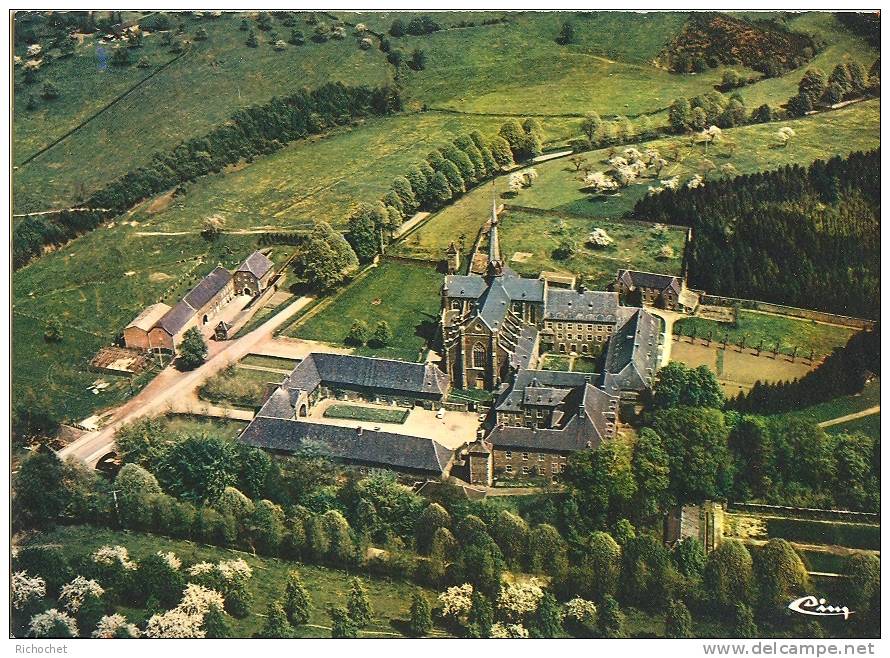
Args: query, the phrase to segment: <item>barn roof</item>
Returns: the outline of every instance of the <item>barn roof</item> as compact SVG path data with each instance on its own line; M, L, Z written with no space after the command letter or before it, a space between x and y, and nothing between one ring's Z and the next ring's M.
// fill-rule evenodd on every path
M155 326L161 328L171 336L175 336L195 314L196 310L184 301L180 301L178 304L164 314Z
M248 272L252 274L258 279L262 278L275 264L264 254L258 251L254 251L237 269L238 272Z
M218 265L214 270L198 283L182 300L197 311L203 307L215 297L229 282L232 278L231 272Z
M326 457L352 462L401 470L417 471L441 476L452 458L453 452L431 439L368 429L359 430L355 427L324 424L292 419L272 418L258 416L242 433L239 440L248 445L273 450L289 452L311 451Z
M128 324L126 328L137 328L147 332L154 327L161 318L170 310L169 306L163 303L156 303L145 308Z
M618 270L618 279L631 288L644 288L655 289L662 291L671 288L674 292L679 293L681 286L679 278L675 276L657 273L627 270Z

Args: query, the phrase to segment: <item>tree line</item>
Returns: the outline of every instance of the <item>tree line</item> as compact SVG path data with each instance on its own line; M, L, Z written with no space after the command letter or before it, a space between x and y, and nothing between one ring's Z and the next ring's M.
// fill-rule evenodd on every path
M169 151L155 153L147 165L134 169L93 194L83 203L94 212L64 211L56 215L27 217L14 228L13 255L14 266L19 267L41 253L45 245L59 244L95 227L105 219L117 215L144 199L202 176L244 159L250 161L258 155L272 153L288 143L370 115L385 115L402 110L402 98L395 87L372 88L364 86L348 87L340 83L330 83L313 90L302 90L286 96L273 99L266 104L240 110L228 121L202 136L185 141Z
M693 226L693 238L687 253L690 285L718 295L757 299L847 315L877 317L879 309L879 264L880 150L813 162L808 168L797 165L710 182L697 188L684 187L641 198L635 205L631 215L650 221Z
M518 162L525 161L542 154L543 129L538 119L530 118L522 122L514 119L503 124L497 135L486 137L478 130L458 136L452 142L429 153L424 161L413 165L393 180L389 190L375 203L361 202L353 208L347 220L347 239L361 262L366 263L382 252L400 225L418 210L432 211L444 206Z
M837 64L827 78L821 69L817 68L808 69L799 82L798 93L787 101L788 113L792 116L802 116L820 107L830 107L845 100L860 98L864 96L880 96L880 60L876 59L868 73L858 61L854 60Z

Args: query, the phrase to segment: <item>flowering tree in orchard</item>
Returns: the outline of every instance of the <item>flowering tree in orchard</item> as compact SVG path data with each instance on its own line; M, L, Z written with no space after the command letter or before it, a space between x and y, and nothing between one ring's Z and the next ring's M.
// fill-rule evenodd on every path
M66 610L73 614L78 612L78 611L88 596L100 597L104 594L104 590L97 581L86 578L82 576L77 576L70 583L63 585L60 591L59 600L63 605Z
M33 616L30 622L28 636L36 638L73 638L78 637L79 632L75 619L71 616L54 608Z
M16 610L22 610L32 603L46 596L46 585L44 579L40 577L29 577L26 571L12 573L11 584L11 605Z
M471 608L472 604L473 586L470 584L462 584L464 585L449 587L446 591L439 594L438 599L440 606L440 613L443 619L447 621L463 624Z
M506 639L524 639L529 637L527 629L522 624L505 624L501 622L496 622L491 628L491 638Z
M501 589L498 597L497 608L499 613L506 621L518 624L532 616L537 610L544 595L543 591L536 579L521 583L512 583Z
M105 615L99 620L96 630L93 631L92 637L98 639L127 638L138 638L141 634L138 628L133 624L127 622L126 617L120 614Z

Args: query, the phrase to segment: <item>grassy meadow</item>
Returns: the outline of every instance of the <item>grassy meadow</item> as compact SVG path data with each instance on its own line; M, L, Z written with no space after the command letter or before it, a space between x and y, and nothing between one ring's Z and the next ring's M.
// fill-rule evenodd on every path
M693 328L698 338L706 337L709 332L713 332L713 341L720 343L726 335L729 344L738 345L744 337L747 347L756 347L762 339L764 351L772 351L778 341L780 354L792 354L794 348L798 347L798 357L809 358L810 349L814 351L816 358L824 357L831 353L835 348L843 346L857 330L851 328L819 323L813 321L753 311L739 310L736 325L696 317L679 319L674 325L674 333L689 336Z
M133 559L139 560L160 550L174 552L186 566L202 561L216 561L243 558L254 571L247 586L252 598L251 613L243 619L229 618L233 636L244 638L252 636L264 626L267 603L282 597L288 571L298 569L312 600L312 606L309 624L297 628L297 637L330 637L330 620L326 610L330 604L345 605L351 578L358 575L364 582L372 609L372 620L368 627L360 632L360 637L399 637L403 634L390 621L408 618L411 596L418 586L411 583L294 562L273 558L261 558L245 552L213 547L189 541L175 540L148 534L115 531L85 526L72 526L41 533L30 538L28 544L52 544L60 546L69 560L88 554L105 545L123 545ZM141 623L147 616L145 609L120 608L130 622ZM428 589L426 593L431 605L436 594ZM442 636L444 632L437 628L431 634Z
M657 178L647 176L616 194L601 198L585 192L574 166L566 159L555 159L535 166L538 176L533 185L512 196L508 189L509 175L494 180L494 188L501 200L512 205L564 212L601 220L621 217L631 211L636 201L647 194L649 186L659 185L659 180L677 176L684 182L709 162L719 167L729 163L740 173L748 173L795 163L805 163L858 150L867 150L880 146L880 101L875 99L797 120L745 126L723 131L724 140L705 151L702 146L693 146L686 137L668 137L632 145L641 149L650 148L658 149L669 163ZM481 227L490 216L492 186L488 184L470 192L439 212L417 230L409 234L396 248L397 254L441 260L450 242L466 235L466 244L470 245ZM581 154L592 171L606 170L610 149L599 149ZM785 147L777 148L776 130L787 125L797 134Z
M817 423L859 412L880 404L880 380L876 379L866 385L861 393L849 396L840 396L830 401L814 405L795 411L782 414L788 416L797 416ZM867 418L825 428L829 431L846 431L847 426L859 421L867 420Z
M354 320L364 320L372 332L378 320L387 320L394 337L389 346L379 348L360 347L355 350L357 354L410 361L421 361L423 351L435 331L440 307L440 293L443 277L433 266L419 264L384 261L381 265L371 270L366 276L344 289L329 302L321 304L314 313L310 313L286 331L286 336L323 341L342 345Z
M214 20L176 14L174 26L180 22L186 27L182 37L191 41L187 54L146 82L136 85L152 69L138 69L134 64L144 53L155 66L175 56L160 44L161 33L146 35L142 49L134 49L130 70L123 72L110 65L103 74L96 70L96 42L89 36L71 58L55 61L39 74L38 88L46 78L58 83L63 94L52 102L40 101L41 109L33 113L23 109L30 89L23 84L16 84L15 141L19 144L15 158L25 157L47 142L80 124L87 115L103 107L129 86L135 90L57 145L15 172L14 188L16 213L62 207L101 187L105 183L149 161L155 151L166 150L227 120L240 108L261 104L273 97L331 81L375 86L389 82L393 71L378 48L362 50L351 33L344 39L318 43L308 39L314 28L299 17L297 27L307 35L306 44L277 51L272 47L269 34L256 29L255 21L248 16L260 42L259 48L246 47L247 32L239 30L242 15L226 14ZM273 29L280 39L288 39L291 30L273 18ZM198 26L207 30L207 41L193 39ZM114 80L109 89L104 81Z

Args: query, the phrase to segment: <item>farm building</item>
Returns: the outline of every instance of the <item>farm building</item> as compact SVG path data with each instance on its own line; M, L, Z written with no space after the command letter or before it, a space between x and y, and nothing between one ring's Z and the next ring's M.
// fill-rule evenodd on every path
M274 264L266 255L258 251L254 251L239 267L234 274L234 288L237 293L253 296L257 296L268 287L274 275Z
M124 330L124 341L126 346L146 350L160 350L175 351L185 331L192 327L203 327L234 297L233 276L221 266L217 266L212 272L203 279L177 304L171 308L165 304L155 304L143 310Z
M150 332L164 315L171 310L169 306L163 303L158 303L147 307L126 326L123 332L124 340L126 347L147 350L153 349L150 340Z

